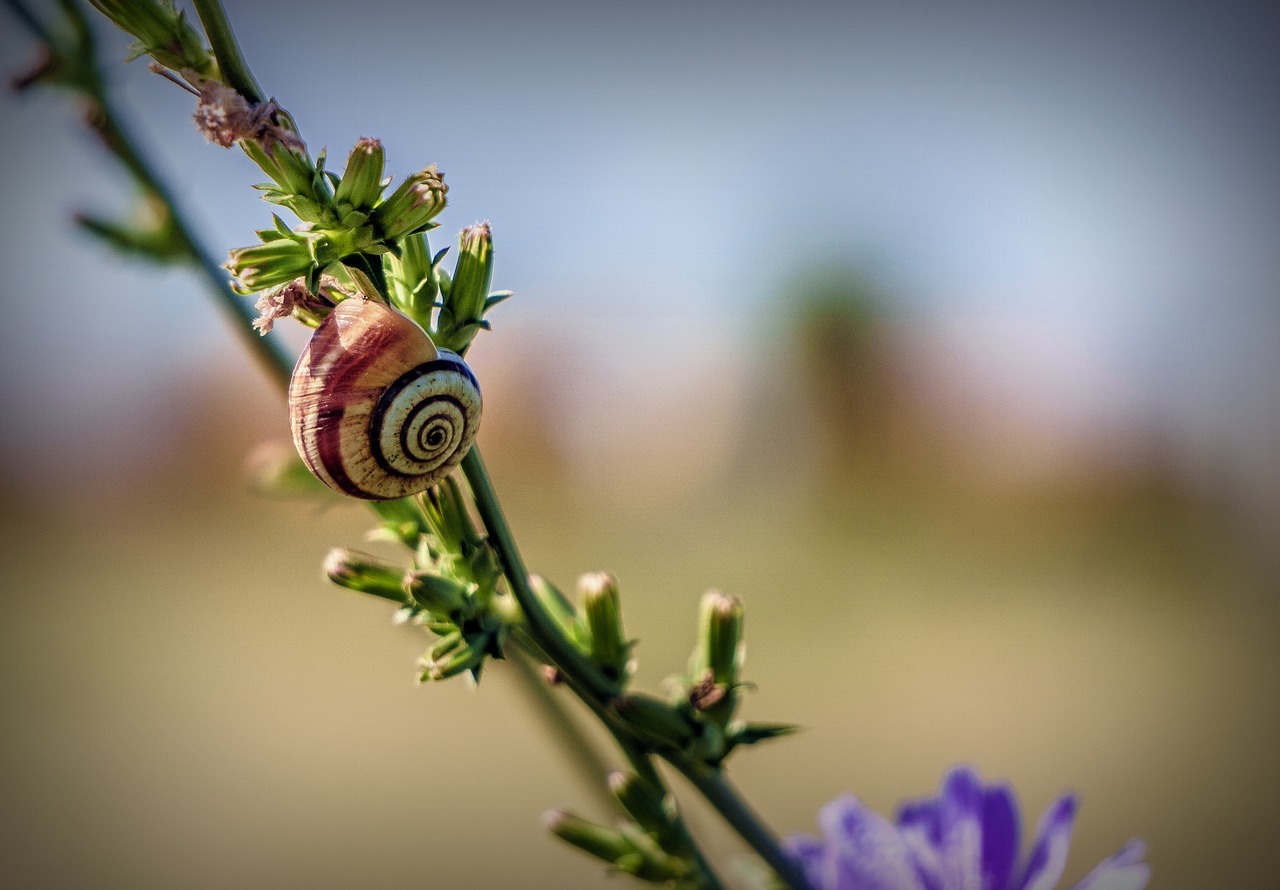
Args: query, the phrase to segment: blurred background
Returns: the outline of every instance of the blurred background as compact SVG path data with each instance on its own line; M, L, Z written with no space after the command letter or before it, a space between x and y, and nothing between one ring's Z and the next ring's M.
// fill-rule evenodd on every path
M358 136L382 138L396 177L436 161L452 190L434 248L480 218L494 224L497 287L516 290L471 354L487 400L481 441L530 566L566 586L588 569L617 573L646 688L685 667L699 594L716 586L747 602L749 718L800 722L805 733L738 756L733 775L779 832L811 831L820 804L848 791L888 814L899 800L931 794L948 766L963 761L1020 789L1026 825L1064 788L1083 798L1067 879L1073 881L1135 834L1149 841L1157 888L1273 888L1280 869L1280 687L1280 195L1276 18L1264 4L740 3L226 3L254 73L337 168ZM247 490L245 456L288 433L283 404L191 274L123 261L72 228L74 211L127 212L129 190L65 97L47 92L0 98L5 273L0 348L0 510L5 581L0 604L0 879L8 887L595 887L606 881L593 862L544 836L537 816L556 805L603 817L499 667L481 684L413 685L422 634L390 624L390 608L325 584L318 565L331 545L359 545L372 520L361 507L259 499ZM202 142L190 124L191 97L124 58L126 40L103 28L103 52L125 112L217 255L248 242L270 220L247 158ZM30 63L34 46L9 15L0 42L6 73ZM738 848L696 807L694 824L726 859Z

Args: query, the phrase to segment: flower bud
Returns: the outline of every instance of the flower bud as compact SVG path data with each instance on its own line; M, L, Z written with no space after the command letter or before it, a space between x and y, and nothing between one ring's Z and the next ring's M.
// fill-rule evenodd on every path
M613 681L626 679L629 648L623 629L619 595L616 580L612 575L604 572L584 574L578 581L578 591L589 635L588 655Z
M382 183L385 155L381 141L366 137L360 139L350 153L343 175L336 188L334 199L340 213L350 210L367 212L372 210L382 192Z
M248 294L284 285L298 278L308 276L314 265L313 252L305 237L281 237L268 240L261 244L231 250L226 266L235 277L235 288L239 293Z
M420 233L404 237L401 242L399 256L389 252L382 258L391 301L395 306L415 320L427 331L431 326L431 316L438 293L432 259L425 236Z
M461 325L476 322L482 319L491 280L493 261L491 229L488 220L463 229L460 238L460 249L453 276L448 303L456 324Z
M633 851L633 845L616 829L596 824L563 810L554 810L544 814L544 824L555 835L593 856L613 864Z
M138 48L151 55L164 66L180 71L189 69L202 76L209 76L217 72L216 64L196 29L187 22L184 14L177 11L171 3L164 3L157 0L91 0L93 6L124 31L138 38Z
M671 828L672 812L669 799L661 791L648 781L636 774L617 771L610 774L607 779L608 788L628 815L642 828L660 838L668 834Z
M437 615L450 615L460 610L466 603L469 590L467 586L456 581L428 571L418 570L411 570L402 576L404 589L416 604L428 612Z
M285 206L307 222L318 222L324 219L327 211L331 212L331 199L326 181L319 175L303 149L278 142L265 144L253 140L239 142L245 152L275 183L277 187L259 186L266 200Z
M421 171L406 178L402 184L374 210L372 219L376 228L387 243L397 241L407 235L425 230L429 224L445 207L448 188L435 165L431 165Z
M700 604L697 644L690 663L690 675L696 681L709 673L716 684L730 686L736 684L743 657L742 643L744 612L741 601L713 589L704 595Z
M349 589L378 596L402 604L406 602L404 587L404 569L370 555L337 547L329 553L324 562L324 572L332 582Z
M700 605L697 643L690 660L690 687L688 691L690 704L723 731L731 719L736 705L738 678L743 658L742 638L744 614L742 604L737 598L713 590L705 594Z

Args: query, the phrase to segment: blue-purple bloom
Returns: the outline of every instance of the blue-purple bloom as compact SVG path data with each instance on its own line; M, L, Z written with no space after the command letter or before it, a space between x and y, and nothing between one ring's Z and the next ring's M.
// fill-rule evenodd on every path
M893 825L851 796L842 796L823 807L818 818L824 837L796 836L787 840L786 848L801 864L813 890L1054 890L1063 873L1077 804L1074 794L1063 795L1043 813L1028 857L1020 859L1020 819L1016 797L1007 784L984 785L974 770L960 766L948 773L939 796L902 805ZM1149 866L1141 861L1146 848L1135 839L1076 884L1073 890L1141 890L1149 879Z

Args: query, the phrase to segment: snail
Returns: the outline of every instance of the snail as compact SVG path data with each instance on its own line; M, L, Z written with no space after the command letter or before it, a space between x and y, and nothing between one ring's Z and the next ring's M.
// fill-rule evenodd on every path
M445 478L470 450L481 416L481 394L475 377L459 355L436 347L423 329L403 314L377 301L354 297L342 301L318 327L293 369L288 398L293 443L309 469L330 488L347 495L370 500L396 499L421 492Z

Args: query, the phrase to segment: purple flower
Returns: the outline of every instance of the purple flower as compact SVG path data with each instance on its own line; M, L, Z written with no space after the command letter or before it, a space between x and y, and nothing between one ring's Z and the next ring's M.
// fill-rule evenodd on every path
M1054 890L1064 870L1077 802L1072 794L1063 795L1042 815L1029 856L1019 859L1020 823L1017 801L1011 789L1002 783L985 786L973 770L960 766L948 773L939 796L902 805L894 826L851 796L843 796L823 807L818 818L824 837L796 836L786 840L786 848L801 864L813 890ZM1149 866L1141 862L1146 848L1136 839L1091 871L1073 890L1142 890L1149 877Z

